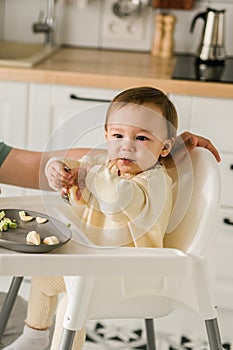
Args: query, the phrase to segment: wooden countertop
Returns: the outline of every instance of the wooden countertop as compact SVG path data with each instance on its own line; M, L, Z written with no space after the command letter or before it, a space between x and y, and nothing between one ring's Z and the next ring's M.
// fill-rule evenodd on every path
M178 80L172 80L171 76L175 63L175 57L171 59L163 59L152 56L148 53L117 51L89 49L71 48L62 48L42 62L32 68L4 67L0 67L0 80L8 80L26 82L69 85L98 88L123 89L135 86L153 86L161 89L167 92L176 94L228 98L233 98L233 84Z

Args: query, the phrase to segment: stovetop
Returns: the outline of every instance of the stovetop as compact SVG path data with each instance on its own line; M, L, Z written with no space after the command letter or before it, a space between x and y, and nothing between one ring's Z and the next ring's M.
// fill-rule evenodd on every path
M182 54L176 56L176 64L172 76L173 79L203 81L208 81L229 83L233 83L233 57L228 56L224 63L225 64L217 64L217 65L202 63L196 63L196 57L192 55L188 54Z

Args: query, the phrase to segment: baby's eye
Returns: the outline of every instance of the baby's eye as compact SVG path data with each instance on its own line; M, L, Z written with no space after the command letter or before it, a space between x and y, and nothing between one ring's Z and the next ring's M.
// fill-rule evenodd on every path
M150 139L149 138L145 136L141 135L138 135L136 138L136 140L142 141L146 141Z
M122 134L117 133L113 134L113 137L116 138L122 138L124 136L120 135Z

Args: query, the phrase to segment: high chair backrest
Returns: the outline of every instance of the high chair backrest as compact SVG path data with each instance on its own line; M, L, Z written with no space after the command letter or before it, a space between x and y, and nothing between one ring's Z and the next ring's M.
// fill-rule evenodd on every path
M201 255L207 254L207 250L211 248L211 240L214 240L214 235L216 228L211 223L216 221L211 219L218 214L218 209L220 186L218 165L213 155L208 150L201 148L197 148L187 155L185 159L178 164L177 171L173 178L174 182L173 190L174 196L174 201L173 210L166 235L164 239L164 246L176 248L189 253Z

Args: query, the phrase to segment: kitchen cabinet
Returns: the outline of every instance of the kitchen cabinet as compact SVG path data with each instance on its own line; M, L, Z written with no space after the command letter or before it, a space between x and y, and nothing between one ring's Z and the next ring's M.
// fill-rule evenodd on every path
M0 81L0 119L1 123L0 132L0 140L4 140L6 143L20 147L26 147L26 142L27 128L25 127L27 124L27 112L28 90L28 84L8 81Z
M78 122L69 129L67 131L65 123L69 121L73 115L77 114L82 111L93 116L93 120L98 117L100 118L100 122L103 124L105 117L105 113L108 103L103 103L102 100L107 101L112 99L119 91L108 89L98 89L77 87L40 84L30 84L29 114L28 119L28 140L27 145L29 149L40 150L44 150L45 149L53 134L60 131L59 128L64 127L64 132L70 133L70 144L68 145L62 137L59 139L53 147L53 149L62 149L67 147L73 147L78 144L74 142L75 132L72 128L77 128L76 134L79 135ZM103 109L97 108L100 105L104 105ZM85 123L84 119L82 117L82 123ZM97 112L100 116L95 116Z
M16 142L19 138L13 143L14 138L8 138L7 143L32 150L41 151L61 149L65 149L77 146L96 147L96 144L102 144L104 134L103 129L105 114L108 103L102 101L110 101L119 91L108 89L99 89L76 87L42 84L25 84L24 85L26 92L25 97L25 108L22 112L22 116L18 130L22 130L20 137L21 142ZM72 116L77 115L80 111L85 111L86 115L93 114L93 118L99 118L101 126L101 131L97 130L89 132L82 138L77 141L79 134L79 126L77 118L75 118L75 126L71 121ZM38 191L28 190L7 186L3 186L3 195L30 194L38 193ZM86 123L83 117L83 113L80 112L82 123ZM12 126L16 115L12 113ZM17 110L17 105L15 104L15 113ZM95 107L100 105L104 108ZM15 93L16 97L20 95ZM70 128L67 126L71 124Z
M191 105L192 100L190 97L181 95L177 95L169 94L169 97L175 106L178 114L178 133L180 133L184 131L189 130L189 124Z
M26 83L7 81L0 81L0 136L0 140L2 140L6 143L13 146L25 148L27 147L27 119L28 97L28 84ZM23 194L24 190L4 185L1 185L2 195L12 195Z

